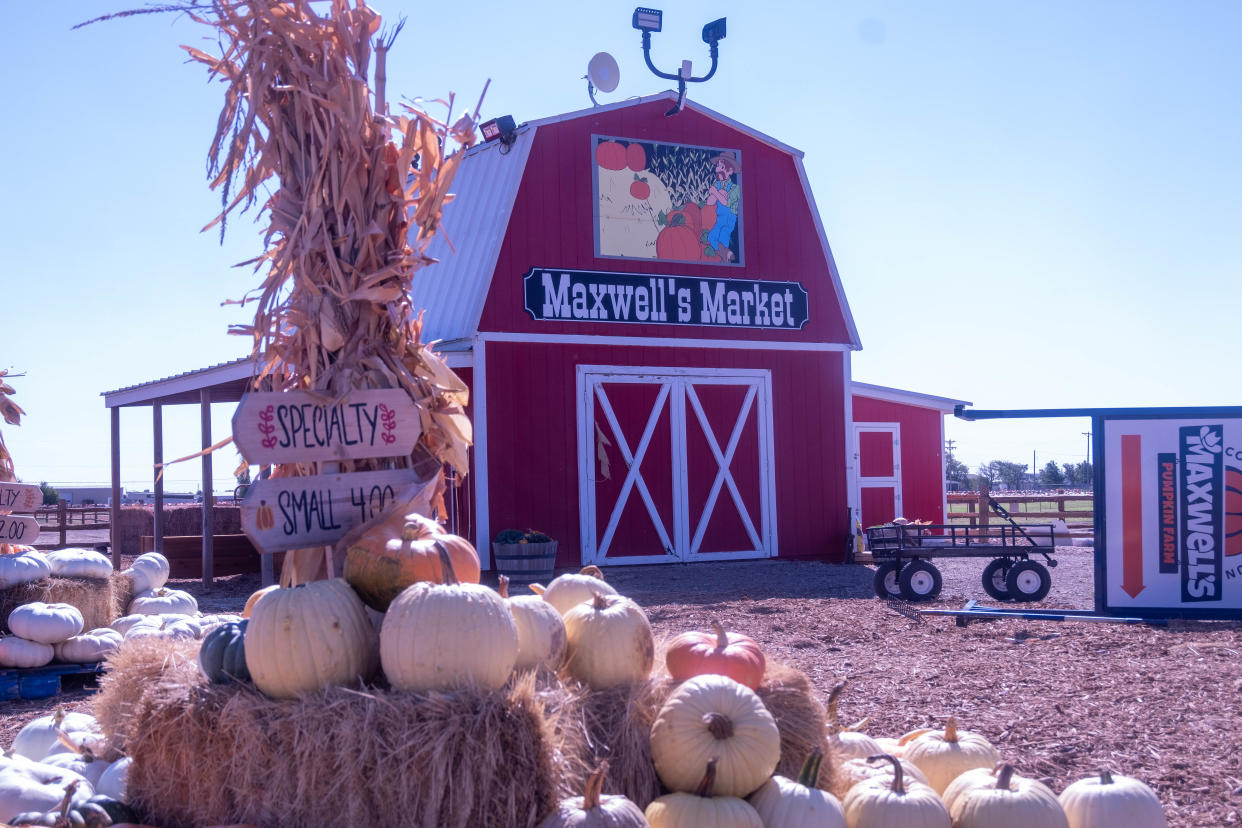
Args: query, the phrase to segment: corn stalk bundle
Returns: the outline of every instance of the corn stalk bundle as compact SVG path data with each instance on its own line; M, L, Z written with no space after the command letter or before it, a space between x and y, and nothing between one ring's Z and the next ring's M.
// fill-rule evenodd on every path
M6 380L8 370L0 370L0 416L9 425L19 425L21 416L25 412L10 398L16 391ZM2 433L0 433L0 482L13 482L17 480L12 458L4 442Z
M312 391L334 401L357 389L402 388L419 409L423 434L410 458L342 461L336 472L412 466L423 480L433 478L431 502L442 509L443 465L451 466L459 480L466 475L472 430L465 412L468 388L421 339L422 318L408 295L415 271L436 261L427 255L463 148L473 143L474 121L468 114L451 127L409 106L404 116L390 116L384 98L384 57L396 33L377 38L381 17L358 0L334 0L321 16L308 0L216 0L180 6L191 18L214 29L220 45L218 57L185 45L184 50L225 84L224 103L209 154L210 185L222 194L222 211L206 230L259 202L268 222L264 253L246 263L265 271L261 285L239 302L256 302L253 324L233 326L230 332L250 336L256 362L255 389ZM319 474L318 463L277 466L274 476ZM374 105L368 78L375 59Z

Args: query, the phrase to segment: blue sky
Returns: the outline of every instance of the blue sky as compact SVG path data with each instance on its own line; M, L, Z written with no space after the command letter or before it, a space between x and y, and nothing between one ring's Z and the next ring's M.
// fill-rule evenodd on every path
M865 347L853 360L855 379L971 401L981 408L1239 404L1242 381L1242 5L1234 2L954 2L738 3L681 2L665 5L664 30L653 38L653 58L668 72L688 57L701 75L709 59L699 29L715 17L729 18L717 76L689 91L698 102L800 149ZM48 0L9 9L10 43L0 56L9 110L0 137L6 165L0 222L8 231L2 258L0 365L27 374L13 381L28 418L4 433L23 479L103 484L108 478L108 418L100 392L235 358L247 345L224 332L249 313L220 305L258 282L255 273L230 266L259 252L260 232L246 218L233 223L225 243L200 232L218 206L205 180L205 157L220 107L220 89L180 56L181 42L210 49L205 28L169 15L138 17L71 31L73 23L133 5L91 0ZM592 53L606 49L618 59L622 83L603 103L653 93L668 86L645 69L629 3L426 4L373 0L386 19L410 18L389 62L389 98L456 94L471 106L490 77L484 116L511 113L520 122L589 106L582 74ZM992 459L1076 462L1086 455L1085 421L963 423L948 421L948 433L969 465ZM133 409L122 412L123 476L127 488L149 487L149 415ZM166 411L166 457L198 450L197 408ZM190 463L168 474L172 489L197 489L198 468ZM228 489L235 456L229 450L216 466L219 490ZM226 435L229 410L217 405L216 437Z

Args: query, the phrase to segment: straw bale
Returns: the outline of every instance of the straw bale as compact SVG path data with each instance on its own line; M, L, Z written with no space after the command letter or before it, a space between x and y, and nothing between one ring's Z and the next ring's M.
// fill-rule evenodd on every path
M839 762L827 738L826 726L827 718L825 707L816 694L808 676L795 668L769 660L763 682L756 692L775 719L781 736L781 758L775 773L791 779L797 778L806 759L816 747L824 754L816 787L829 790Z
M269 699L247 685L209 685L197 674L189 644L124 645L113 661L95 710L108 736L124 744L134 760L129 777L129 800L147 822L163 825L206 825L242 822L265 826L421 826L428 828L479 826L532 826L554 809L562 783L553 752L552 727L532 677L519 678L502 690L467 689L451 693L413 694L384 689L329 689L291 701Z
M81 610L86 630L107 626L122 614L132 591L132 581L127 577L115 572L109 579L50 577L0 590L0 628L9 633L7 619L10 612L18 606L31 602L60 603L70 604Z

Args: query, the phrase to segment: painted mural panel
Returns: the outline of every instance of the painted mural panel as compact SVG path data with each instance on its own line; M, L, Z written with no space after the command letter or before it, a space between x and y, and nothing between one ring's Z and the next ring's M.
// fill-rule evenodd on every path
M740 151L734 150L592 136L596 219L596 252L598 256L712 263L727 265L742 265L742 164Z

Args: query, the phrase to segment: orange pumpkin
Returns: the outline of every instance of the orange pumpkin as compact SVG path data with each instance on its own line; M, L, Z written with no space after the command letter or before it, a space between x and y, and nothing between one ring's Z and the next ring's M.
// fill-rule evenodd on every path
M465 538L444 532L436 521L418 514L400 516L400 525L395 517L389 515L357 535L346 544L344 577L367 605L381 612L386 611L392 600L405 588L420 581L446 583L438 552L442 546L448 555L458 582L479 584L481 573L480 559L473 546Z
M702 248L698 237L688 225L678 225L663 228L657 237L656 242L657 258L662 259L696 261L702 259Z
M625 148L626 154L626 163L629 168L635 172L641 172L646 168L647 162L645 150L640 143L631 143Z
M619 171L626 168L627 162L627 154L626 147L617 142L605 141L598 144L596 150L596 161L601 168L614 171Z
M682 633L671 642L666 653L666 665L671 678L680 682L698 675L715 674L726 676L754 690L761 684L765 669L765 658L759 644L748 636L727 632L718 621L712 621L713 633L695 632Z
M275 584L261 589L253 593L247 600L244 606L242 617L246 619L250 617L254 607L260 599L270 592L280 588L279 584Z
M275 523L273 510L271 506L267 504L265 500L260 500L260 506L256 509L255 521L257 529L264 531L273 528Z

